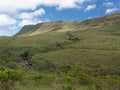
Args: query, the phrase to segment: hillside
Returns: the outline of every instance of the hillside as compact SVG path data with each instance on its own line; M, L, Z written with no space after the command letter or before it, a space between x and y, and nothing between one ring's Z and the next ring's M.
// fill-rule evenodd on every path
M119 90L120 80L120 13L117 13L103 17L81 21L60 21L52 22L40 23L36 25L32 25L24 26L15 36L11 37L0 37L0 63L1 67L8 68L15 70L22 71L23 77L22 82L17 83L13 90ZM22 66L19 64L25 60L33 64L31 65Z
M72 29L72 31L77 29L77 27L76 26L80 24L80 21L55 21L57 22L52 22L40 23L36 25L32 25L24 26L21 31L16 34L16 35L21 36L32 36L45 33L53 31L64 32L71 31Z
M119 60L120 56L120 14L118 13L116 14L115 14L99 18L93 19L88 20L80 22L81 21L63 21L53 22L41 23L36 25L32 25L23 27L21 31L17 33L14 37L11 37L7 39L5 38L1 38L5 41L1 40L1 45L7 47L7 46L11 47L22 48L27 48L31 50L34 49L40 51L40 54L39 52L35 54L34 53L34 57L37 57L46 59L51 61L51 60L57 63L64 63L62 62L69 63L75 63L79 64L79 63L92 64L102 64L108 67L115 67L120 68ZM42 51L44 52L45 51L47 53L41 53ZM115 59L115 62L112 62L113 59Z
M19 36L32 36L45 33L53 31L60 32L77 31L75 30L79 31L77 30L83 30L90 27L98 27L102 26L101 27L108 24L109 25L113 24L111 23L119 22L120 17L119 13L117 14L115 14L100 18L92 19L84 21L58 21L52 22L40 23L36 25L28 25L23 27L16 35Z

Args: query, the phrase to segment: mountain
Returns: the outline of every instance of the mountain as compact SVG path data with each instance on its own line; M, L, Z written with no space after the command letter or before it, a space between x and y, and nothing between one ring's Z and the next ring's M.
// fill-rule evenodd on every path
M101 27L105 25L109 25L115 22L119 22L120 16L120 14L118 13L116 14L114 14L107 16L99 18L93 19L82 21L58 21L52 22L40 23L36 25L28 25L23 27L20 31L20 32L17 33L16 36L32 36L45 33L53 31L60 32L74 31L79 30L83 30L90 27L99 27L101 24Z
M57 22L52 22L40 23L36 25L32 25L24 26L21 31L16 34L16 35L21 36L32 36L44 33L53 31L57 31L64 32L74 30L78 27L75 26L80 24L80 21L55 21Z

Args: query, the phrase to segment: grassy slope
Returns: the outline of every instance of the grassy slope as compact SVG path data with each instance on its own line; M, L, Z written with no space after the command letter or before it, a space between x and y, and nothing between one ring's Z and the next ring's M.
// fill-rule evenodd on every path
M63 63L63 62L68 63L79 63L91 65L92 64L97 64L104 65L108 67L115 67L120 68L119 60L120 56L120 39L119 35L116 35L112 32L110 32L108 31L113 29L117 31L116 28L116 27L118 28L119 26L113 26L109 28L110 27L103 26L105 27L97 28L93 28L87 29L83 31L80 31L74 32L74 35L80 38L80 41L76 43L69 45L71 48L66 49L62 50L54 51L42 54L37 54L36 57L42 57L52 61ZM106 30L103 29L107 28L106 29ZM114 59L114 63L113 61Z
M33 26L32 24L32 27L31 25L23 27L21 31L15 35L17 35L22 37L27 36L32 36L42 34L47 32L56 31L63 32L67 31L71 31L72 29L72 31L76 29L76 26L74 25L79 25L80 23L80 21L60 21L56 22L51 22L41 23ZM30 28L31 26L32 28Z
M57 43L59 43L70 42L65 47L58 50L51 51L43 53L36 53L32 56L34 56L34 61L35 59L38 64L41 59L41 57L43 61L44 59L59 64L74 64L79 66L83 66L90 69L93 68L98 65L105 69L106 68L111 68L115 71L120 69L120 37L120 14L114 14L116 15L112 15L98 19L94 19L81 22L77 22L73 21L69 23L70 22L64 22L49 23L49 27L46 27L46 24L42 26L42 29L40 28L31 32L26 32L22 31L22 33L18 33L17 36L12 37L8 38L3 38L5 37L0 38L0 47L21 47L26 46L26 47L30 46L31 48L34 47L38 47L36 48L40 49L43 47L51 46ZM21 90L34 90L40 90L41 87L38 87L34 86L32 81L27 83L29 84L24 86L18 85L15 87ZM25 74L26 78L33 77L34 77L34 75L38 74L40 72L29 70L27 69ZM76 42L71 42L68 39L69 37L67 33L69 28L69 33L75 37L78 37L80 40ZM41 90L48 90L48 88L52 90L54 89L52 88L58 88L54 90L62 90L58 87L60 86L55 86L56 84L52 86L48 86L46 89L43 85L42 89L43 87L45 88ZM77 85L78 89L76 90L87 90L87 88L83 86L78 87ZM66 26L65 23L70 24L70 27ZM63 26L58 26L61 25L65 25L63 29L60 28ZM65 24L59 24L63 23ZM32 74L35 73L37 73L36 74ZM45 30L48 29L50 30ZM45 31L44 33L42 32ZM81 87L82 89L79 88Z
M59 30L62 27L62 28L67 27L67 29L70 28L70 30L71 34L79 38L81 40L78 42L67 45L72 48L68 48L63 50L54 51L42 54L38 54L35 56L40 57L44 57L48 59L48 60L52 60L57 62L76 63L86 63L90 64L94 63L103 64L108 66L109 64L116 67L117 65L120 69L119 65L120 51L120 24L120 14L116 14L106 17L105 17L98 19L94 19L82 22L77 22L73 21L69 22L58 22L56 23L54 22L50 24L51 23L48 23L42 26L40 29L38 29L30 34L34 36L28 36L21 37L25 34L21 35L20 33L20 37L10 37L12 38L7 39L3 37L4 38L0 38L1 46L13 46L17 47L24 46L39 47L43 47L53 45L54 43L63 42L68 40L68 35L66 34L67 32L62 29L63 30ZM42 29L41 28L46 27L44 26L48 25L47 29L49 29L48 32L41 34L40 33ZM37 32L39 32L40 35L33 35ZM58 28L58 30L51 31L54 28ZM112 60L116 60L113 62L112 64ZM64 27L58 25L64 25L62 26ZM67 26L70 25L70 27ZM46 28L44 28L45 31ZM74 29L73 31L71 30ZM59 32L62 31L64 32ZM72 23L72 27L71 25Z
M116 67L120 68L119 60L120 56L120 24L120 14L114 14L116 15L111 15L107 17L105 17L98 19L94 19L82 22L77 22L73 21L69 23L68 22L58 22L57 23L55 27L56 29L58 26L58 30L54 31L51 31L55 23L51 23L51 27L49 22L49 27L47 27L47 29L50 28L49 32L44 33L39 35L34 35L34 33L39 32L38 34L41 32L42 28L46 26L46 24L41 27L39 31L39 29L34 32L33 32L29 35L33 35L35 36L30 36L26 35L29 37L23 36L25 37L18 37L14 39L11 43L11 45L19 46L23 46L42 47L51 45L58 42L62 42L67 41L68 37L66 34L66 31L62 30L59 30L61 23L62 23L63 27L64 27L67 25L73 23L76 25L74 26L73 25L70 27L73 27L72 29L70 28L70 30L71 34L79 38L81 40L78 42L67 45L69 46L67 49L55 51L50 52L41 54L37 54L36 57L43 57L49 60L58 62L75 63L95 64L107 65L109 67ZM73 28L76 29L72 31ZM65 31L63 32L58 32L60 31ZM21 36L25 35L23 34L24 35L19 35ZM64 24L66 23L66 25ZM113 61L114 59L114 63ZM47 24L48 26L48 23ZM69 48L70 47L72 48Z

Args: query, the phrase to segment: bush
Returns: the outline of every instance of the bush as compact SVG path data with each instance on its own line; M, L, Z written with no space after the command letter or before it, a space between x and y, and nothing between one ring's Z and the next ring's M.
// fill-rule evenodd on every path
M107 80L108 85L108 89L111 90L109 89L116 90L118 88L119 88L120 81L120 77L116 75L108 75L106 76L105 77L106 81Z
M63 85L62 88L64 90L75 90L75 88L70 85Z
M96 90L103 90L103 82L102 81L104 80L101 80L101 76L100 78L96 78L95 82L95 86Z
M89 75L84 73L80 73L79 78L79 83L85 85L90 85L94 83L95 81L93 77Z
M10 90L10 89L15 83L16 82L21 80L22 78L21 74L20 73L20 72L14 70L8 69L3 69L5 70L1 70L0 73L0 78L1 86L2 90Z
M76 42L80 40L79 38L75 36L71 33L67 33L68 37L68 41L69 40L73 42Z
M34 81L38 83L36 84L44 84L48 85L52 84L55 80L55 76L51 74L40 74L35 76L34 75L33 80L36 80Z
M18 68L18 64L14 62L10 61L7 65L8 68L14 69Z
M29 56L29 52L27 51L25 51L20 54L22 55L20 55L23 60L28 60Z
M41 60L40 62L34 63L33 67L35 68L33 69L37 69L39 71L45 71L43 72L47 71L52 72L56 70L56 65L53 63L47 60Z
M63 65L60 67L62 71L63 72L67 73L72 69L71 65L67 64L66 64L64 65Z
M62 43L55 43L51 45L47 46L41 49L43 50L41 50L43 53L56 50L64 49L65 47L65 43L63 42L64 43L60 42Z
M4 67L0 66L0 71L4 71L6 69Z
M77 83L78 82L77 78L69 75L66 76L66 81L70 83Z

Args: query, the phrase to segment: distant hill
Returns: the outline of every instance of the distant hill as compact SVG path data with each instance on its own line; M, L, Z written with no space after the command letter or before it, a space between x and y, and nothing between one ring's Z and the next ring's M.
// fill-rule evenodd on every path
M83 30L90 27L97 27L107 25L113 24L115 22L119 22L120 18L120 13L116 13L118 14L114 14L99 18L91 19L83 21L59 21L51 22L39 23L36 25L28 25L23 27L20 31L20 32L17 33L16 36L32 36L41 34L53 31L60 32L74 31L79 30Z
M36 25L28 25L23 27L21 31L16 34L16 35L21 36L31 36L40 34L52 31L57 31L64 32L73 30L77 29L77 27L80 23L80 21L55 21L57 22L52 22L40 23Z

